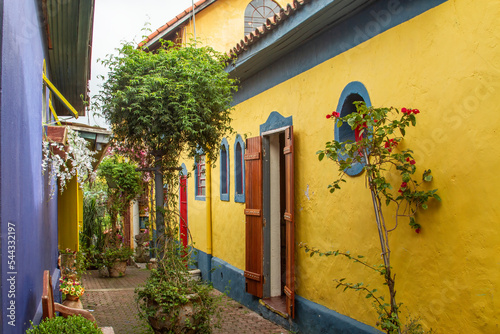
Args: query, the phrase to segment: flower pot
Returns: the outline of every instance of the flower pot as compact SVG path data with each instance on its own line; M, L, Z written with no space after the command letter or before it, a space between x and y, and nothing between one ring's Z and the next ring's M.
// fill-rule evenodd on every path
M153 329L155 334L174 333L196 334L196 329L187 329L186 324L199 325L200 319L195 319L195 311L193 303L199 302L201 297L197 294L191 294L186 297L190 300L187 304L179 305L175 309L171 309L170 312L164 312L159 305L155 301L149 300L147 302L148 307L156 309L155 313L151 316L148 317L148 321Z
M108 267L104 266L103 266L98 269L99 273L99 277L109 277L109 272Z
M62 303L62 305L73 308L83 309L83 306L79 298L73 295L65 295L65 299Z
M109 270L109 276L113 278L122 277L126 274L125 273L127 265L127 260L117 260L108 268Z

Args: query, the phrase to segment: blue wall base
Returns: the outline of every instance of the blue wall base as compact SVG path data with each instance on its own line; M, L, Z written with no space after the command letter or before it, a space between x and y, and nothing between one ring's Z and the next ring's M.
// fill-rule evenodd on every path
M259 298L245 292L245 280L243 271L220 259L207 254L201 251L197 251L197 257L198 267L202 273L202 277L205 281L209 281L213 284L214 288L224 293L231 298L267 319L295 333L323 333L356 334L380 334L381 332L374 328L301 297L296 295L296 316L294 320L284 318L268 309L259 303ZM210 276L210 280L205 279ZM211 271L211 275L207 274Z

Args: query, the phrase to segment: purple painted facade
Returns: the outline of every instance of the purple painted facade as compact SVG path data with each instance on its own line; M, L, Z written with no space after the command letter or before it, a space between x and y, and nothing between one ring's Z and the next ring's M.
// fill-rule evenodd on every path
M42 273L48 269L56 280L60 276L57 267L58 246L57 223L57 199L49 200L47 182L41 171L42 151L42 105L43 93L42 76L43 60L48 58L48 54L39 1L31 0L0 1L1 64L0 101L0 176L1 286L0 302L2 315L0 325L2 333L24 333L30 325L29 321L39 322L41 315Z

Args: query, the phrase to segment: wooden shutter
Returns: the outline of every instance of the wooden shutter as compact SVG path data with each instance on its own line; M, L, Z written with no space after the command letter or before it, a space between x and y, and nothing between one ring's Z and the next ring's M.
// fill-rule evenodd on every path
M263 204L262 193L262 142L261 137L256 137L252 138L248 138L246 142L246 151L244 156L245 162L245 193L246 207L245 211L246 221L246 245L245 270L244 274L246 283L246 291L251 294L261 298L263 297L263 217L262 208Z
M285 199L286 203L285 210L284 219L286 223L286 284L284 288L284 292L286 296L286 302L287 312L293 319L295 312L295 249L294 226L295 219L294 218L294 157L293 134L293 126L289 126L285 131L285 146L283 152L285 156Z

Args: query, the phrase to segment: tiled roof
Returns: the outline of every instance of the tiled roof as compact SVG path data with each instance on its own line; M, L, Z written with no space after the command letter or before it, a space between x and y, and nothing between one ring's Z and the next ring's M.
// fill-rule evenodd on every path
M229 57L233 58L237 56L247 50L249 46L255 43L263 37L267 35L273 31L277 27L296 12L301 9L305 5L313 0L294 0L291 4L289 3L286 7L286 9L282 8L279 13L267 19L266 23L259 28L247 35L228 52Z
M278 26L300 9L306 4L313 0L294 0L291 4L289 3L286 7L281 9L279 13L267 19L266 23L259 28L247 35L228 52L228 54L231 58L236 57L247 49L251 45L255 43L264 36L270 33ZM148 36L146 39L139 44L139 48L145 45L170 27L174 25L179 21L192 13L192 5L171 20ZM207 2L212 0L200 0L194 4L195 10Z
M139 48L145 45L154 38L158 35L172 26L179 21L192 13L192 6L190 6L164 25L156 30L148 36L145 40L140 43L139 44ZM200 0L194 4L195 10L199 7L207 2L211 1L209 0Z

